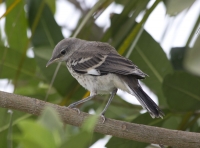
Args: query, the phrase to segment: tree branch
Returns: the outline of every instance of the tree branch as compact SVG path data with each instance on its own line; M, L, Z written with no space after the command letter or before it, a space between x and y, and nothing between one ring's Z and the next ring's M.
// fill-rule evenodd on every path
M166 145L178 148L200 148L200 133L196 133L183 131L173 130L144 125L125 122L107 118L105 122L102 124L101 118L100 118L94 130L96 132L108 135L116 136L117 137L132 140L148 143L152 143L157 144ZM0 91L0 107L6 108L13 109L24 112L34 115L39 115L46 104L56 109L59 113L64 123L69 124L80 127L85 119L90 115L81 111L81 114L77 114L77 112L72 109L54 104L46 102L36 99L18 95L13 94Z

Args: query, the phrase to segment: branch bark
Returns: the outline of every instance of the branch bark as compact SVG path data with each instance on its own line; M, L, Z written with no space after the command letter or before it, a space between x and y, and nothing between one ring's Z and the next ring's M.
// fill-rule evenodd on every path
M115 136L121 138L137 141L148 143L160 144L161 145L166 145L178 148L200 148L200 133L196 133L183 131L173 130L144 125L125 122L112 119L106 118L106 121L102 124L101 118L100 118L94 130L94 131L102 134ZM81 111L81 114L77 114L77 112L72 109L54 104L42 101L37 99L13 94L0 91L0 107L12 109L28 113L34 115L39 116L45 105L48 105L56 109L59 113L64 123L69 124L80 127L85 119L90 115Z

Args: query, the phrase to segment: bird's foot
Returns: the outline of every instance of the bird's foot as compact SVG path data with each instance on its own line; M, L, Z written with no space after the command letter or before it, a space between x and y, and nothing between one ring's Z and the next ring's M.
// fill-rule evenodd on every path
M106 119L104 115L105 114L102 114L100 115L102 119L102 123L104 123Z
M67 107L69 108L75 110L79 113L77 114L80 114L80 110L77 108L72 104Z

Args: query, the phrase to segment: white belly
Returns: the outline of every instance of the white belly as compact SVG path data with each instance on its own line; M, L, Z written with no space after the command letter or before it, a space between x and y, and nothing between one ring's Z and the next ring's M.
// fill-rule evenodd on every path
M109 74L101 76L94 76L86 74L78 74L74 72L72 68L67 66L67 67L71 74L84 88L88 90L92 93L101 94L107 94L111 93L114 89L118 88L124 90L124 91L128 91L128 90L124 84L119 78L119 77L114 74Z

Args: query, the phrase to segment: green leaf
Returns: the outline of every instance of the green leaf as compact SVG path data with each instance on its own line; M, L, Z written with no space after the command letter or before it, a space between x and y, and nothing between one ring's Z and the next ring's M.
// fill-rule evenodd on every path
M64 143L63 144L61 147L61 148L65 148L67 145L67 147L84 148L89 147L91 140L92 140L93 130L96 124L98 117L97 115L92 115L94 116L91 116L85 120L82 126L82 127L81 131L77 134L72 136Z
M42 114L39 119L39 123L45 127L52 132L53 135L56 143L57 145L61 145L62 142L65 141L66 137L65 133L63 129L63 124L61 120L57 111L51 107L50 106L46 106L42 113Z
M82 126L83 131L85 131L89 133L92 133L95 126L97 122L97 119L100 117L97 115L92 115L90 116L86 119L85 120Z
M2 37L2 30L0 30L0 46L3 46L5 42L3 38Z
M83 131L78 134L71 136L69 140L68 140L59 147L62 148L67 148L65 147L73 148L71 147L78 148L85 148L89 147L91 139L91 134L85 131Z
M196 41L193 47L194 48L188 49L187 50L186 55L184 61L184 65L186 69L192 73L197 75L200 76L200 36L199 36Z
M147 0L140 1L134 0L128 0L121 14L112 14L111 17L111 27L109 28L108 29L102 39L103 42L111 42L112 45L117 49L119 48L125 39L129 34L134 27L135 27L137 23L135 21L136 18L140 13L141 12L145 10L147 5L149 1ZM131 13L131 17L130 15Z
M48 89L49 85L42 82L41 81L40 79L38 80L34 78L30 78L27 80L22 80L18 81L18 86L19 87L15 88L15 93L18 94L31 97L44 100L46 95L46 93ZM52 88L49 95L48 100L49 102L54 103L59 103L61 100L61 96L57 92L56 90Z
M193 125L192 125L189 127L191 132L200 132L200 127L198 123L200 121L195 122Z
M196 1L194 0L188 0L190 1L186 0L166 0L163 2L165 2L167 10L167 14L172 15L170 16L174 16L178 14L184 10L190 7L191 7L191 5Z
M180 72L178 71L171 74L167 75L164 80L163 85L163 91L167 99L168 104L171 110L172 109L178 111L193 111L197 109L200 109L200 77L197 77L184 72Z
M39 119L39 122L51 131L53 132L58 131L60 135L60 136L64 136L63 133L64 135L63 128L63 124L61 120L57 111L53 108L49 106L46 106L43 111Z
M170 52L171 61L174 69L177 70L184 70L183 64L184 56L185 58L185 53L187 48L185 47L175 47L171 49Z
M90 142L90 147L92 145L100 139L104 138L105 135L98 133L94 132L92 138Z
M53 13L55 13L56 7L56 5L55 0L45 0L45 1Z
M27 21L24 9L24 5L25 5L24 1L20 1L12 10L12 11L9 12L6 17L5 28L7 38L10 49L11 48L24 53L25 52L26 54L26 49L28 48L28 44L27 29ZM8 8L16 1L14 0L7 0L6 3L6 7ZM18 57L19 58L22 56Z
M175 116L171 116L163 123L162 127L164 128L171 129L175 129L173 130L177 129L181 121L181 117Z
M30 0L28 4L28 18L32 33L32 42L34 47L43 46L49 46L52 48L61 40L63 39L63 36L61 32L61 29L57 24L50 9L44 1L38 0Z
M130 57L131 60L144 72L150 76L146 78L146 79L142 81L144 83L158 96L159 102L161 106L167 106L166 100L163 94L162 90L162 86L163 80L165 76L173 71L172 68L170 61L167 59L166 55L160 45L145 31L144 30L137 44Z
M15 136L15 139L24 147L43 147L41 148L50 147L55 148L60 146L66 139L65 131L63 129L63 124L57 112L52 108L47 106L43 111L38 121L38 122L31 120L26 120L19 122L18 126L22 132L22 134L18 135Z
M18 123L18 126L22 132L22 134L14 136L14 139L19 142L22 147L33 148L37 147L48 148L55 148L57 147L55 141L55 140L52 134L47 128L43 126L38 123L31 120L25 120Z
M8 113L8 109L4 108L0 108L0 115L3 120L0 120L0 147L7 147L8 141L8 135L10 131L11 130L12 131L11 135L15 134L15 133L19 132L19 130L17 126L15 126L16 124L16 120L20 119L21 117L25 115L25 113L18 111L16 111L12 110L13 114L12 112L12 119L11 118L11 114ZM10 129L9 125L11 120L12 120L12 124L11 129ZM16 147L17 146L14 142L13 145L13 147Z
M16 74L18 71L18 66L21 61L22 60L18 57L22 57L22 53L18 51L14 50L10 48L2 47L0 47L1 48L3 49L2 54L0 54L0 60L1 58L0 67L0 78L3 78L14 79ZM36 69L36 65L35 60L31 58L25 57L24 62L21 68L20 77L21 78L26 79L32 77L32 78L36 77L35 74Z
M171 115L168 115L168 111L165 111L166 116L164 116L163 120L162 118L158 118L154 119L150 116L148 112L144 114L140 114L138 117L131 121L132 123L143 124L148 125L161 127L163 123L164 123L166 119L169 119L167 118Z
M91 41L96 41L100 40L103 34L103 29L101 28L97 25L95 23L93 18L92 18L90 19L89 19L82 29L80 31L78 35L77 34L77 38L78 38ZM74 31L76 31L75 29Z
M115 137L112 137L108 142L106 145L106 147L111 148L143 148L149 145L148 143L143 143L135 141L124 139L119 138Z

